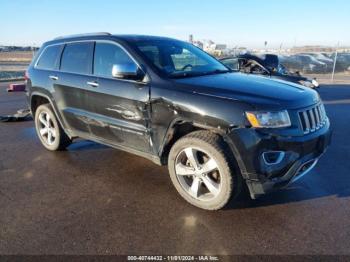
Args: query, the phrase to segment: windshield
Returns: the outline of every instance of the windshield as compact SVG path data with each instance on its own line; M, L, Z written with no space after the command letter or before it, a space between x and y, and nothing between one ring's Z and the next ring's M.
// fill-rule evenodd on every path
M162 39L152 40L136 41L135 44L138 50L142 52L146 59L161 71L171 78L180 78L197 76L211 74L216 74L230 72L230 70L210 55L189 43L175 40Z

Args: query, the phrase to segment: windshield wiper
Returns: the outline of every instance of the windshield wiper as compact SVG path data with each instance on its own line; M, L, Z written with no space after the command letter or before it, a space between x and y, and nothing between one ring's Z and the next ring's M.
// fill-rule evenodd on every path
M198 76L202 75L203 72L194 72L188 71L186 72L179 72L173 73L168 76L171 78L182 78L191 77Z

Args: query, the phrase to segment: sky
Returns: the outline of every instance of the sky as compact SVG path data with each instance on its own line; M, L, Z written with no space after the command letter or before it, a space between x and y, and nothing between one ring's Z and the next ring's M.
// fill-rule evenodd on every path
M323 45L334 46L338 44L345 46L350 46L350 0L250 0L144 0L0 0L0 45L34 45L39 46L44 42L58 36L70 34L93 32L108 32L118 34L141 34L167 36L184 40L188 39L189 34L193 34L195 40L201 40L210 39L217 43L223 43L232 46L243 46L251 48L263 48L265 40L269 48L288 47L306 45Z

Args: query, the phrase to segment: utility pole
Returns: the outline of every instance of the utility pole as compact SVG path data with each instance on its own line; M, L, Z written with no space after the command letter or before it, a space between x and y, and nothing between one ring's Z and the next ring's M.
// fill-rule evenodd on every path
M279 49L279 55L281 55L281 51L282 49L283 43L281 43Z
M333 83L334 79L335 69L337 58L339 45L339 41L336 48L334 60L332 73L331 80Z

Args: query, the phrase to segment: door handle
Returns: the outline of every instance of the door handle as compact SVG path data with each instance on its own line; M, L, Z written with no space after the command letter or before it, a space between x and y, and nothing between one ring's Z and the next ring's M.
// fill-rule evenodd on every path
M96 82L89 82L91 81L87 82L87 84L93 87L97 87L100 85Z
M58 77L56 76L50 75L49 78L56 81L57 79L58 81Z

